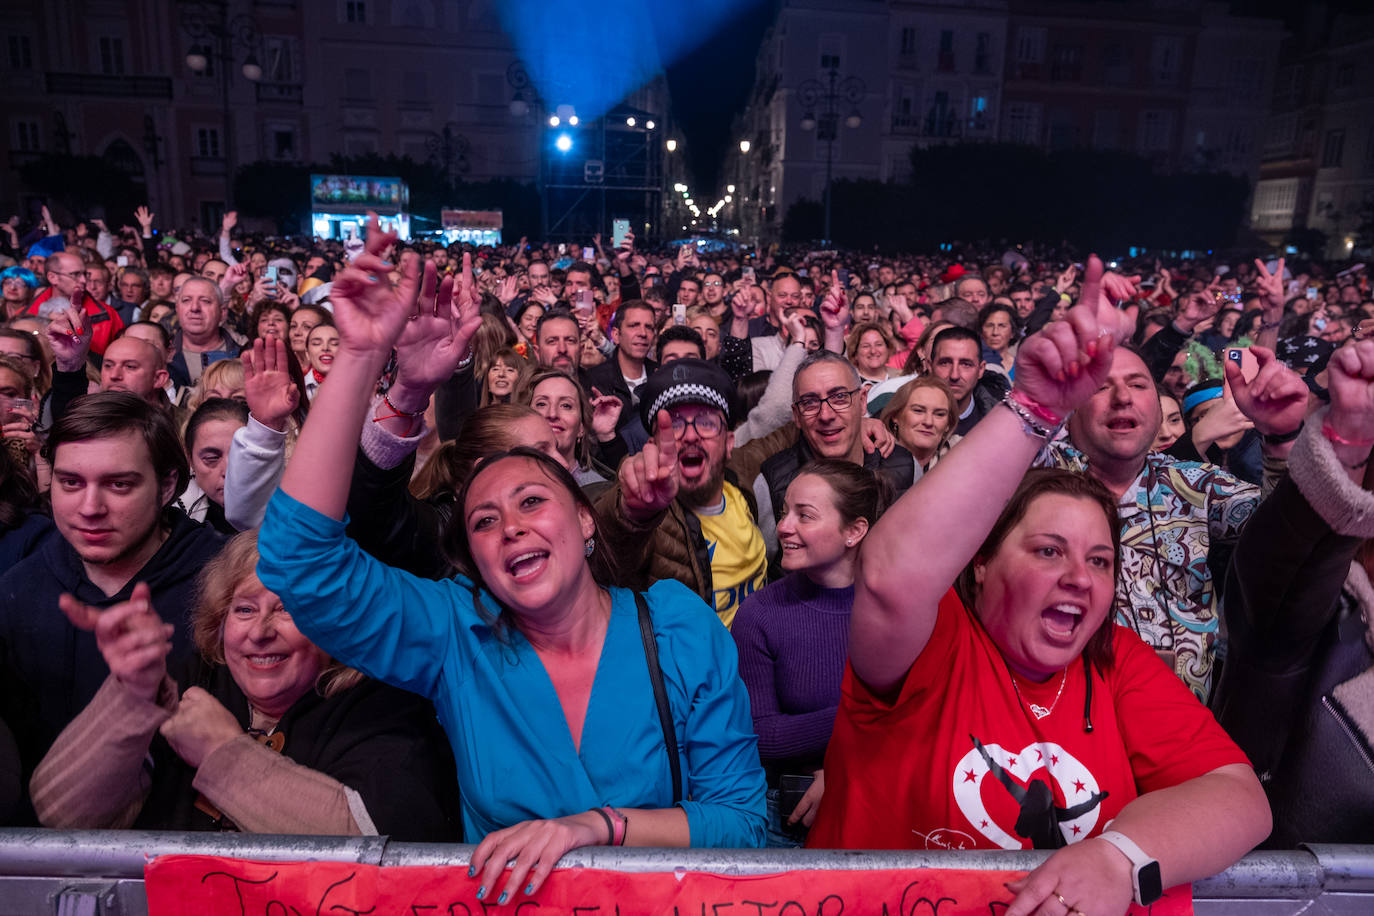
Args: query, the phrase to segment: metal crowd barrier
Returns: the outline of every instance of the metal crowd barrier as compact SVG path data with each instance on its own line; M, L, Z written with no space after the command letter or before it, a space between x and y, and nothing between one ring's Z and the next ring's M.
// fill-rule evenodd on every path
M138 916L148 913L142 879L145 862L157 855L198 854L271 861L339 861L384 866L466 865L472 846L392 842L385 837L353 838L127 831L56 831L36 829L0 829L0 916L50 914L58 916ZM1374 913L1374 846L1312 845L1296 851L1253 852L1227 871L1194 885L1195 912L1201 916L1369 916ZM812 850L691 850L588 848L571 852L559 864L631 872L659 872L677 869L731 875L767 874L800 869L852 870L930 868L993 870L1029 870L1045 859L1047 852L867 852Z

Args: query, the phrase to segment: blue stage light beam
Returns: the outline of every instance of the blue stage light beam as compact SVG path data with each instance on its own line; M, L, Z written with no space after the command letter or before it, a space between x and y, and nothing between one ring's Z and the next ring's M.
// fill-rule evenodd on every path
M543 0L503 0L495 5L504 29L510 35L529 74L549 108L569 103L585 123L600 117L633 92L663 73L665 68L709 38L725 22L753 4L732 0L694 0L689 4L656 3L651 0L591 0L565 7L552 6Z

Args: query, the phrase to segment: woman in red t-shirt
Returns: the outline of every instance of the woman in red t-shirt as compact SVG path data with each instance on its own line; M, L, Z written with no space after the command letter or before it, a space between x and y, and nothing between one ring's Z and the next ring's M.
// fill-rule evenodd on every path
M1130 285L1091 258L1079 306L1020 345L1013 392L877 522L860 554L851 629L849 665L826 762L827 789L807 844L813 847L870 848L1057 849L1056 854L1010 889L1018 895L1007 916L1120 916L1132 902L1225 869L1267 835L1271 820L1264 794L1245 756L1136 635L1109 618L1118 563L1115 499L1097 480L1058 471L1023 472L1070 411L1095 397L1108 398L1124 422L1107 426L1121 436L1154 435L1157 412L1135 410L1154 390L1127 371L1136 360L1113 362L1114 346L1129 333L1128 320L1103 295L1130 293ZM915 555L914 545L940 545Z

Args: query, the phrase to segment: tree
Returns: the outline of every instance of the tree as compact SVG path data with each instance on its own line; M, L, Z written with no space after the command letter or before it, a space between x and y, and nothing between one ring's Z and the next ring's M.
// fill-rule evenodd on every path
M28 189L58 204L69 213L83 216L100 216L117 226L124 222L133 222L133 210L146 202L146 188L131 179L128 174L100 156L80 156L46 153L19 168L20 179Z

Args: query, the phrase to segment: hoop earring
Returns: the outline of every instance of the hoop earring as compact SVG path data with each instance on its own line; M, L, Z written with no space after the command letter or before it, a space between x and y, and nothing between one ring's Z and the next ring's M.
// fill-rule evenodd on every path
M590 559L596 548L596 541L594 536L586 539L584 546L585 556Z

